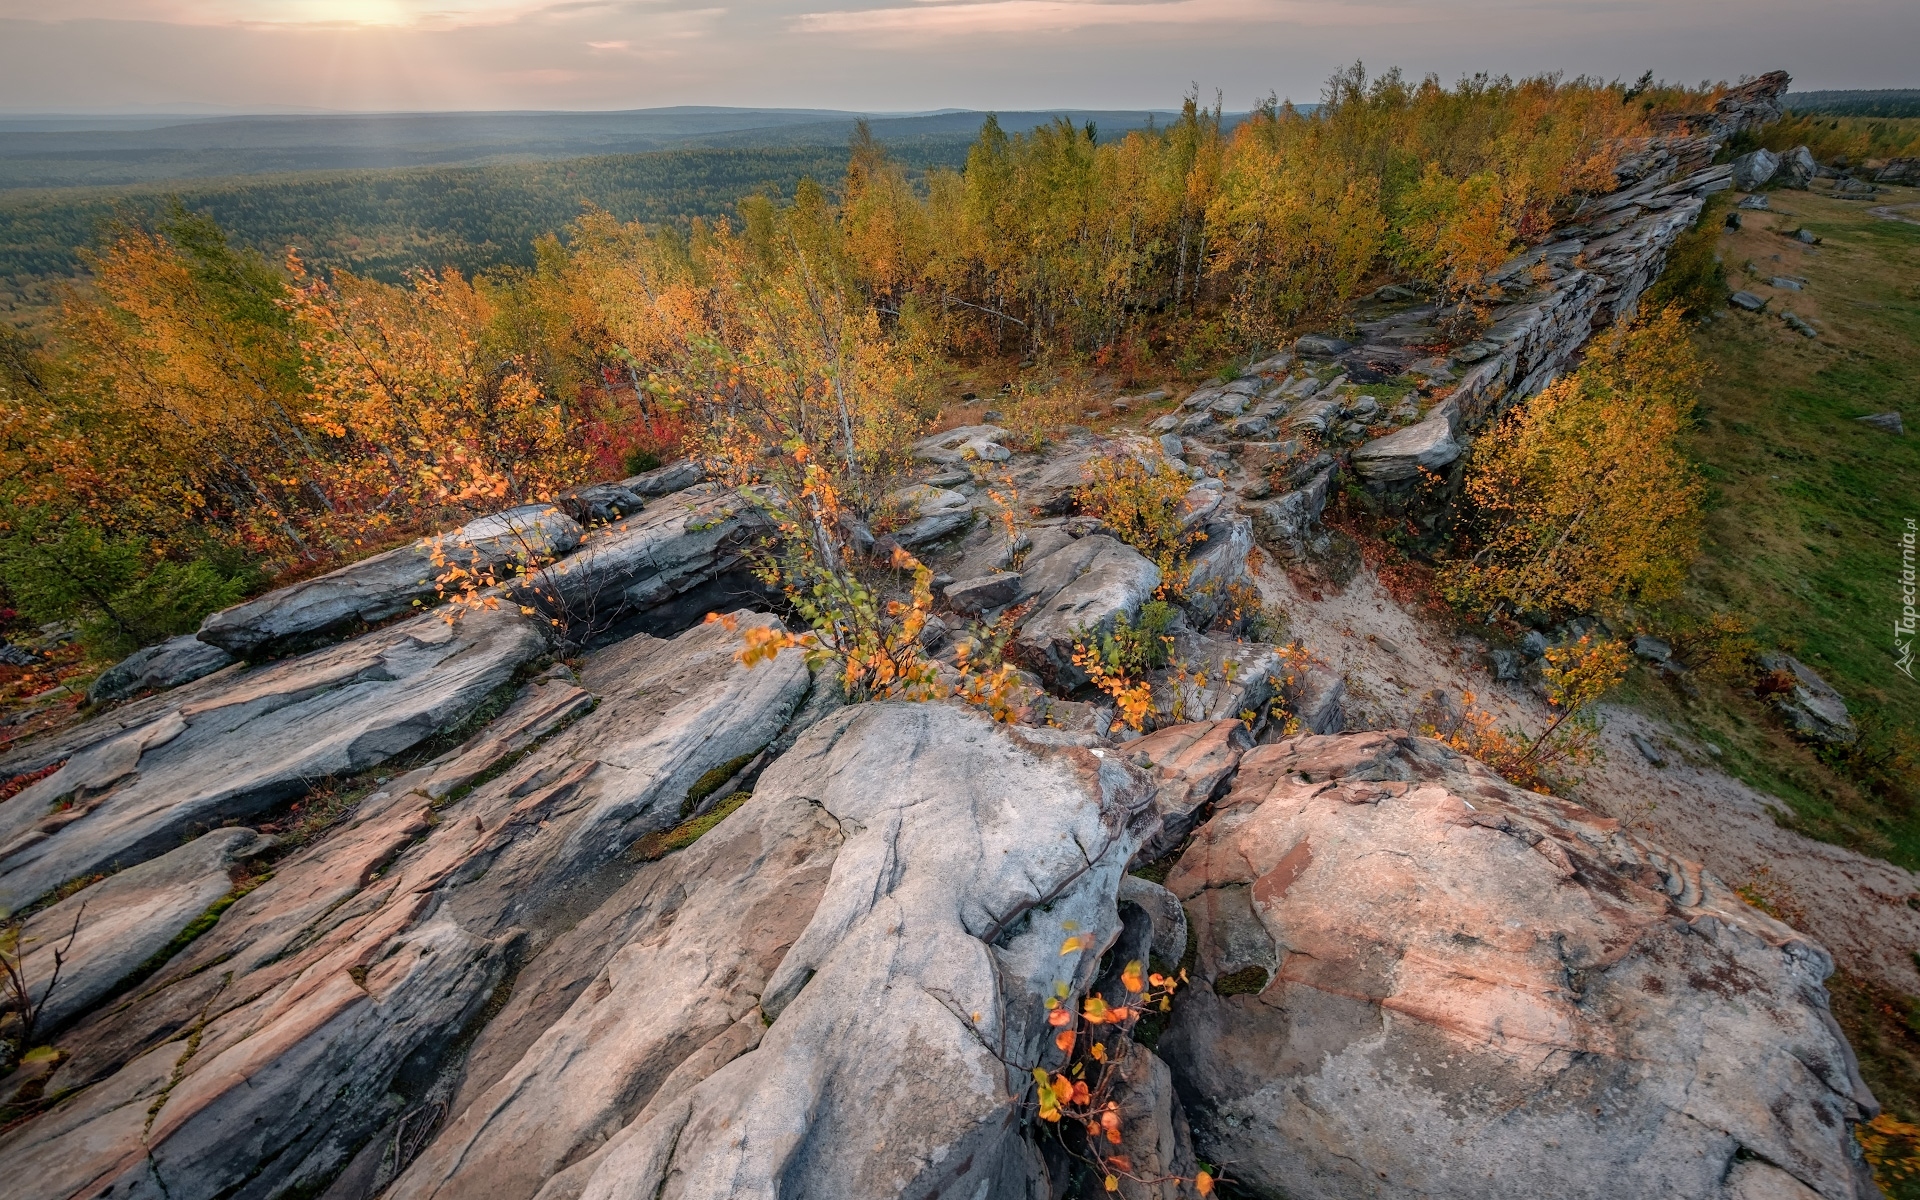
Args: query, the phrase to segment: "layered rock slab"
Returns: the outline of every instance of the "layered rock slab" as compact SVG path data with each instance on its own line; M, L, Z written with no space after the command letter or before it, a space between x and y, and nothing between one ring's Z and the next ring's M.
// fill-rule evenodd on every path
M295 856L129 1005L76 1032L74 1072L54 1083L82 1089L0 1141L0 1154L23 1165L30 1198L99 1194L166 1197L265 1196L316 1186L337 1173L373 1133L401 1114L518 959L530 958L618 887L634 870L620 855L638 834L672 825L696 781L772 741L807 688L807 671L796 657L751 671L734 660L740 637L714 624L669 641L636 638L590 662L582 681L602 694L601 706L495 778L438 810L427 799L434 771L422 770L366 801L363 820ZM550 713L565 697L533 706Z
M940 1195L1013 1197L1046 1195L1039 1158L1020 1128L1028 1079L1017 1063L1043 1061L1045 999L1058 981L1084 991L1098 966L1098 952L1119 933L1113 899L1126 863L1154 822L1147 782L1115 753L1052 743L1044 731L1018 731L956 705L888 703L847 708L820 723L761 778L753 806L809 799L837 822L845 837L824 894L802 933L766 985L760 1008L772 1021L757 1047L666 1103L655 1104L612 1140L581 1186L581 1197L835 1196L848 1198ZM1074 930L1092 936L1089 949L1062 956L1061 945Z
M341 645L227 677L218 688L197 689L174 706L146 710L149 719L128 730L111 720L99 724L100 741L78 745L61 769L0 805L0 907L15 908L74 878L119 866L127 867L177 846L189 829L254 817L307 791L318 781L357 774L459 723L547 646L541 632L514 612L470 612L452 621L428 613Z
M282 588L207 616L197 635L200 640L238 657L251 657L293 643L392 618L435 600L443 562L483 573L516 559L528 561L569 552L581 542L582 530L574 520L552 505L530 505L482 518L436 538L428 538L360 560L332 572Z
M1021 658L1064 692L1086 682L1086 676L1072 661L1075 642L1093 632L1110 631L1117 617L1135 615L1161 582L1159 569L1137 551L1112 537L1096 534L1076 539L1024 568L1018 598L1034 606L1015 639Z
M757 1004L766 980L806 925L824 889L843 835L835 821L803 797L748 804L686 850L647 867L585 921L559 939L517 979L513 998L477 1043L468 1081L449 1125L385 1195L391 1200L464 1197L517 1200L533 1196L552 1177L598 1150L653 1100L667 1080L704 1049L729 1051L716 1067L757 1044L762 1030ZM516 1060L500 1063L530 1032L538 1035Z
M23 964L32 1000L41 1006L36 1027L37 1037L46 1038L101 1001L234 889L229 870L236 862L265 848L265 841L249 828L215 830L169 853L119 873L35 914L26 924L22 935Z
M1202 1157L1228 1162L1248 1190L1300 1197L1481 1197L1490 1195L1725 1197L1730 1169L1753 1159L1828 1200L1869 1197L1849 1128L1876 1109L1829 1012L1822 982L1832 968L1825 950L1744 903L1696 865L1672 859L1575 804L1522 791L1436 743L1391 732L1291 739L1248 752L1232 789L1167 880L1186 905L1199 946L1194 978L1160 1047L1179 1081Z

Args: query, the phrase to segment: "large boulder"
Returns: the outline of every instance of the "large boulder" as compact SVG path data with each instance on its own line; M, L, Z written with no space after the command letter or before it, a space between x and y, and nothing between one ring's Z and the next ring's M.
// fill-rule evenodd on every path
M15 908L74 878L142 861L175 847L195 828L249 820L305 793L319 781L358 774L460 723L547 647L540 631L516 612L503 610L464 612L452 620L427 613L347 643L224 678L224 686L194 692L130 730L101 721L99 740L76 748L61 768L0 805L0 908Z
M1734 159L1732 166L1731 184L1736 189L1749 192L1756 191L1773 179L1780 165L1780 156L1766 149L1759 149Z
M1072 663L1075 643L1099 632L1110 632L1117 616L1133 617L1160 584L1159 568L1134 549L1107 535L1091 535L1071 542L1043 558L1027 564L1022 573L1019 599L1032 602L1032 613L1022 625L1014 645L1027 664L1065 693L1086 682L1086 675Z
M449 802L431 801L439 769L470 770L470 754L514 737L484 739L369 796L340 832L292 856L130 1001L102 1013L62 1041L73 1053L48 1087L71 1095L49 1111L0 1137L0 1153L23 1172L25 1200L99 1194L180 1199L318 1190L379 1133L432 1119L411 1103L487 1005L514 962L532 959L617 892L637 866L628 852L638 839L684 820L710 779L717 788L777 736L808 688L808 670L795 654L753 669L738 662L741 634L712 623L670 640L636 637L590 660L581 680L603 703L521 759L498 759L494 776ZM572 685L554 678L559 693L526 706L520 721L565 710ZM562 949L565 969L595 975L606 962L575 946ZM771 624L773 617L738 614L739 624Z
M437 599L439 577L449 569L435 560L477 572L500 571L511 561L535 562L567 553L581 542L582 531L578 523L554 506L533 504L477 520L439 537L424 539L358 561L340 569L277 590L208 616L198 630L199 639L238 657L251 657L397 616Z
M1820 168L1809 149L1804 144L1782 154L1776 178L1790 188L1805 189L1813 179L1819 176Z
M1193 978L1158 1049L1174 1069L1202 1158L1225 1162L1248 1193L1320 1198L1481 1198L1489 1195L1650 1196L1731 1200L1730 1173L1761 1171L1765 1194L1864 1200L1872 1194L1851 1137L1852 1124L1876 1112L1821 987L1833 964L1823 949L1747 904L1696 865L1671 858L1576 804L1523 791L1435 742L1391 732L1293 738L1248 752L1230 792L1167 878L1192 920L1198 953Z
M234 890L230 869L238 861L270 845L249 828L228 828L212 831L164 855L118 873L34 914L22 929L22 964L32 1001L38 1005L35 1040L45 1039L106 998Z
M847 708L814 728L762 777L750 806L816 805L845 835L824 894L760 996L760 1015L770 1022L755 1047L687 1089L655 1100L577 1168L582 1179L555 1179L546 1199L630 1197L832 1196L855 1200L916 1196L1039 1197L1048 1194L1038 1152L1023 1132L1023 1103L1030 1094L1029 1064L1058 1062L1044 1014L1048 996L1082 994L1099 970L1101 953L1120 933L1114 900L1128 859L1153 824L1149 787L1117 754L1056 744L1042 730L1019 731L957 705L888 703ZM1085 938L1084 948L1062 954L1068 937Z
M191 635L181 635L137 651L98 676L88 690L88 702L96 704L120 700L144 691L169 689L204 677L234 662L234 657L226 651Z
M1857 739L1858 731L1848 711L1844 698L1808 665L1785 653L1773 653L1761 657L1760 666L1782 685L1773 695L1774 706L1796 733L1809 740L1836 745L1850 744Z
M1422 470L1435 471L1451 463L1463 453L1465 447L1454 437L1451 423L1445 414L1436 412L1420 422L1362 445L1352 453L1353 470L1364 478L1381 483L1412 480L1419 476Z

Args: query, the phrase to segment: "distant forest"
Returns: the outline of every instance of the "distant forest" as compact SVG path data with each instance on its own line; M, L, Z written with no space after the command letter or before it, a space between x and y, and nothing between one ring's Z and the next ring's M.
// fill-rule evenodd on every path
M291 245L317 266L340 266L391 283L413 268L451 266L470 274L489 267L531 265L535 238L565 228L590 207L625 221L677 224L735 215L740 200L760 193L788 200L802 178L811 178L836 195L848 163L848 137L859 117L853 113L687 109L605 114L399 114L358 118L244 118L153 126L140 122L95 121L104 128L74 128L80 118L0 120L0 321L40 330L50 321L61 284L85 273L81 255L118 218L149 225L179 204L214 219L236 242L278 262ZM935 167L960 168L985 116L979 112L873 119L872 131L916 183ZM1073 118L1105 140L1155 123L1164 113L1100 111ZM1019 130L1046 124L1054 113L1004 113L1005 128ZM98 186L45 186L58 179L109 179ZM1224 114L1223 126L1230 129L1244 114Z
M1843 116L1885 117L1920 117L1920 89L1883 89L1879 90L1832 90L1789 93L1785 99L1788 110L1799 113L1817 112Z
M845 145L764 149L698 149L475 167L316 172L166 186L0 192L0 298L16 325L38 324L52 298L52 283L82 273L80 253L116 215L149 223L179 200L188 210L209 215L239 243L278 261L292 245L318 265L345 265L360 273L391 282L418 265L453 266L469 273L495 265L531 265L534 239L565 227L591 205L627 222L679 223L734 214L739 200L758 193L790 198L803 176L837 189L849 159ZM958 167L965 162L970 136L889 146L895 159L915 174L936 166Z

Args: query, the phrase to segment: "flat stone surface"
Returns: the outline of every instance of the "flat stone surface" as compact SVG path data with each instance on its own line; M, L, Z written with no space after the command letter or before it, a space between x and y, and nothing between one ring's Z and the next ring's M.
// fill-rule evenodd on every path
M189 829L257 816L308 791L319 781L357 774L457 724L547 647L535 625L504 609L463 613L451 624L439 614L424 614L347 643L231 676L221 688L197 693L133 730L117 733L75 755L57 772L0 805L0 907L16 907L73 878L119 865L126 867L172 849Z
M1160 573L1154 564L1127 545L1104 535L1093 535L1076 540L1038 561L1029 560L1023 569L1020 598L1033 602L1032 611L1016 636L1015 646L1026 663L1065 693L1085 680L1084 673L1072 664L1074 642L1090 630L1110 630L1115 618L1122 613L1133 616L1159 585Z
M567 553L580 543L583 530L569 516L550 505L531 505L482 518L436 538L425 539L366 558L332 572L282 588L206 617L197 637L238 657L251 657L279 647L351 629L357 623L378 623L435 601L441 567L434 565L436 551L450 563L476 570L498 569L512 560L533 561Z
M1303 1197L1667 1196L1722 1200L1729 1171L1747 1157L1778 1165L1829 1200L1864 1198L1848 1125L1873 1108L1820 988L1832 962L1818 945L1749 906L1699 866L1671 858L1575 804L1519 790L1437 743L1392 732L1288 739L1247 753L1229 795L1167 879L1185 904L1199 947L1194 976L1159 1047L1179 1081L1201 1158L1229 1163L1244 1188Z
M1394 482L1417 478L1421 468L1431 471L1444 467L1459 457L1464 448L1453 436L1450 424L1444 416L1435 413L1417 424L1373 440L1355 450L1352 455L1353 468L1361 477L1378 482Z
M802 798L822 808L846 833L826 892L762 995L761 1010L773 1020L758 1045L669 1103L654 1106L615 1135L578 1194L585 1200L661 1194L684 1198L753 1195L833 1196L856 1200L929 1195L1021 1197L1045 1195L1039 1157L1021 1134L1020 1105L1032 1082L1020 1064L1055 1061L1043 1004L1059 980L1072 996L1090 985L1102 950L1119 931L1113 901L1126 863L1152 819L1147 784L1119 755L1047 743L1045 731L1019 731L957 706L884 703L848 709L816 727L761 779L754 805ZM1070 930L1088 938L1088 949L1061 954Z
M268 843L249 828L227 828L208 833L171 852L111 876L39 912L27 921L23 932L24 968L34 1002L43 1004L36 1029L37 1039L46 1040L101 1000L234 888L228 871L237 860L265 849ZM63 958L56 986L49 997L45 985L53 980L56 950Z

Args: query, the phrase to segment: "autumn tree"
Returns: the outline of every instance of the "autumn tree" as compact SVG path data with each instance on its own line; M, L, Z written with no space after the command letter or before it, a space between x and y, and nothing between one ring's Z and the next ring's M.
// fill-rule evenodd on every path
M1633 327L1599 340L1578 371L1557 381L1515 410L1476 443L1466 480L1466 532L1474 554L1444 572L1451 598L1474 607L1544 615L1616 611L1622 605L1667 599L1678 593L1700 538L1702 488L1684 452L1683 440L1703 373L1678 309L1668 308Z

